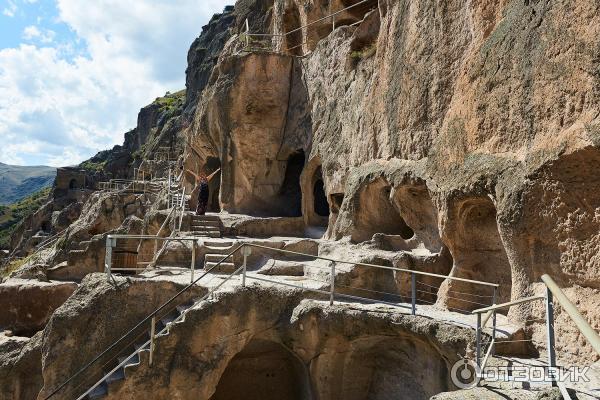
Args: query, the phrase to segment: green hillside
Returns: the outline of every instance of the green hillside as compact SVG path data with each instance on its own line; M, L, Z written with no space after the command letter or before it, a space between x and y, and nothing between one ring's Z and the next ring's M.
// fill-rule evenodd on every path
M0 205L7 205L16 202L41 189L52 185L56 175L56 169L51 167L43 166L14 166L0 163Z
M39 207L45 203L50 192L51 188L47 187L40 190L13 204L7 205L0 205L0 249L7 249L10 243L10 237L16 226L19 222L35 212Z

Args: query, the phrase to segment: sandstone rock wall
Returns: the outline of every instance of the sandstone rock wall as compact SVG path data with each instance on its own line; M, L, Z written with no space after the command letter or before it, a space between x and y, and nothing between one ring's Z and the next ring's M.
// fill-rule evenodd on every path
M383 0L341 16L334 32L329 21L316 23L272 43L291 60L265 52L240 56L236 36L226 45L189 132L197 148L207 148L205 157L194 158L195 168L202 169L209 155L223 162L220 205L225 211L263 212L257 193L264 199L282 189L286 166L282 161L301 148L306 158L300 181L305 225L327 225L326 238L378 243L407 252L423 247L434 253L451 255L453 276L501 283L496 301L505 301L533 294L541 273L549 273L563 286L581 285L594 290L592 297L597 298L600 223L596 217L600 206L598 178L599 156L600 90L597 7L588 2L501 1L436 3ZM312 1L274 1L271 33L284 33L329 14L330 6ZM470 292L477 296L492 297L474 286L448 282L440 288L438 304L463 309L478 308L472 300L456 300L456 292ZM268 81L277 81L282 94L255 97L244 87L254 79L259 82L269 64ZM236 162L234 150L243 155L240 169L228 174L224 160ZM515 320L528 320L533 310L525 306L511 310ZM245 141L251 137L264 145L252 149ZM218 110L229 110L226 122L217 117ZM270 64L274 58L291 66L283 68ZM289 79L290 95L285 97L283 79ZM320 189L327 204L319 214ZM291 44L300 44L300 52L288 50ZM274 216L276 207L269 204L267 215ZM273 162L277 141L279 162ZM331 2L333 10L344 4ZM258 109L266 118L255 118Z

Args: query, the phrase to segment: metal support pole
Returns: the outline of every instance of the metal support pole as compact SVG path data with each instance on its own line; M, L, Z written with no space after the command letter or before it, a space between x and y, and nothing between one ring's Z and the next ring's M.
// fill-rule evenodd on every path
M157 258L158 248L158 235L156 239L154 239L154 244L153 261L155 262Z
M492 316L493 329L492 334L493 339L494 341L496 337L497 321L497 317L496 310L494 310ZM493 291L493 297L492 302L493 300L493 305L496 305L497 301L497 292L498 288L494 286ZM491 354L493 354L493 350L492 348Z
M154 315L151 320L150 341L150 347L149 362L149 366L152 366L153 362L153 355L155 348L155 338L156 322L156 318Z
M248 19L245 20L246 34L246 47L249 48L249 44L250 40L249 35L250 34L249 23Z
M332 31L336 30L335 29L335 15L333 15L331 8L331 1L329 4L329 14L332 15Z
M412 315L416 315L416 275L413 271L411 274L411 311Z
M107 236L106 243L105 267L105 270L107 274L107 280L110 282L112 278L111 274L112 254L113 240L110 236Z
M481 330L482 332L481 325L481 313L478 313L477 316L476 340L476 363L478 367L481 367Z
M334 303L335 282L335 262L331 262L331 266L330 285L330 305L333 305Z
M251 255L252 251L252 248L246 245L243 245L242 249L241 247L241 252L243 256L242 280L242 286L245 287L246 283L247 262L247 257Z
M191 259L191 281L189 282L193 283L194 281L194 275L196 259L196 240L193 240L192 243L192 250Z
M549 368L553 368L556 367L555 345L554 328L553 295L549 288L546 288L546 314L547 336L548 365ZM554 378L551 373L552 386L558 386Z

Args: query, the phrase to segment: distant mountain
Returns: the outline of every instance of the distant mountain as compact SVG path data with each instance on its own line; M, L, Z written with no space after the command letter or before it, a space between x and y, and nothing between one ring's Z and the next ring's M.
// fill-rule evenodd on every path
M38 191L43 188L52 185L56 175L56 168L44 166L16 166L0 163L0 204L10 204L22 199L33 193Z

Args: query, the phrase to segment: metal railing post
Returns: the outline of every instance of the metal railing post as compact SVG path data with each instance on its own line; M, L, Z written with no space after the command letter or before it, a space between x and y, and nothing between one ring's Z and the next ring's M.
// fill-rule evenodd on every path
M252 251L251 247L244 245L243 246L241 250L243 256L242 277L242 286L245 287L246 283L247 263L247 257L251 255Z
M552 293L548 287L546 287L546 314L547 336L548 365L551 370L556 366L555 345L554 328L553 324L554 324L553 297ZM552 380L552 386L556 386L557 384L552 372L550 372L550 376Z
M194 281L195 262L196 260L196 240L195 240L193 241L192 242L191 266L191 283L195 282Z
M497 322L497 319L496 310L494 310L493 313L492 318L493 328L492 335L494 341L496 337ZM493 300L493 305L496 305L497 301L497 287L493 287L493 295L492 302ZM492 352L493 354L493 349Z
M105 271L107 274L107 280L110 282L112 278L111 273L112 255L113 239L109 236L107 236L106 243L105 265Z
M157 239L154 240L154 244L153 261L155 262L157 258L158 248L158 236L157 234Z
M246 47L249 48L249 40L250 42L249 33L250 35L249 23L248 19L245 20L246 34Z
M414 272L412 272L411 275L411 311L412 315L416 315L416 276Z
M335 282L335 262L331 262L331 270L330 275L331 273L330 280L330 305L334 305Z
M481 325L481 313L478 313L477 316L476 338L476 363L478 367L481 367L481 330L482 332Z
M150 366L152 366L153 362L153 355L155 348L155 340L156 320L156 316L153 316L151 320L150 341L149 365Z

